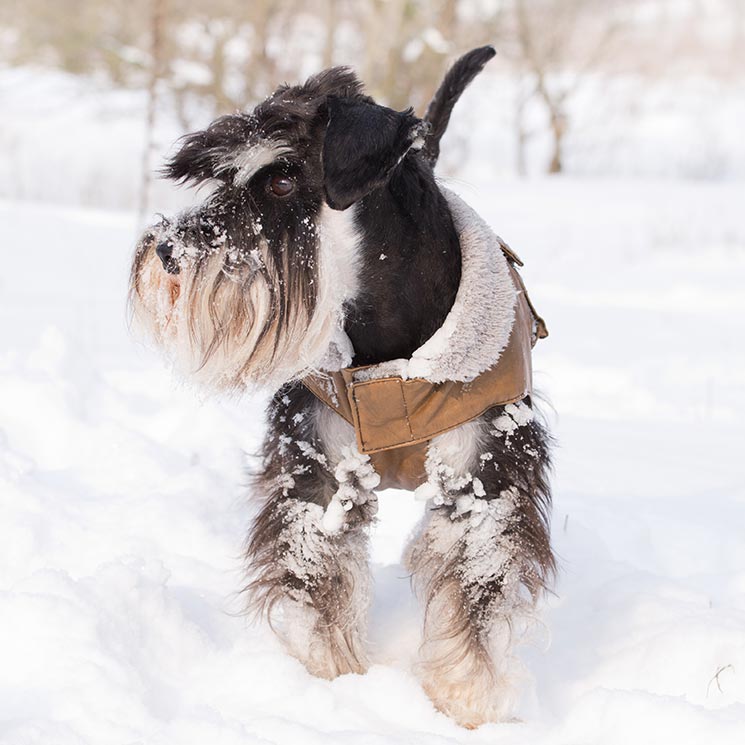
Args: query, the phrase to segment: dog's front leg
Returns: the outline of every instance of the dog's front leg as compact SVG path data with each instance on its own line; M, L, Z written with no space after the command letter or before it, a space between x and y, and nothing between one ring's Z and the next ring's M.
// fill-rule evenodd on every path
M509 719L514 710L518 666L510 650L518 623L532 612L534 599L554 569L548 537L547 436L527 404L522 404L495 408L482 418L433 440L427 458L428 481L417 492L429 501L422 527L408 551L407 564L427 604L418 670L424 687L436 707L470 729L488 721Z
M288 386L276 396L269 410L270 429L264 448L264 465L257 483L266 500L253 526L247 548L250 582L247 589L253 609L267 615L273 627L290 651L314 674L328 679L349 672L361 673L366 670L365 631L369 599L368 538L366 530L377 509L376 497L371 490L379 480L366 459L350 449L354 436L352 429L301 386ZM332 429L325 425L326 420L339 419Z

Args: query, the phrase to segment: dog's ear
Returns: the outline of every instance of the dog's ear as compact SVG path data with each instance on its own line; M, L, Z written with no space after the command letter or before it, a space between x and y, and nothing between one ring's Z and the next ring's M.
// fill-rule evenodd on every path
M396 166L411 149L421 149L429 126L413 115L411 110L399 112L360 98L343 98L331 96L328 100L328 120L323 149L324 188L328 205L334 209L343 210L387 181Z

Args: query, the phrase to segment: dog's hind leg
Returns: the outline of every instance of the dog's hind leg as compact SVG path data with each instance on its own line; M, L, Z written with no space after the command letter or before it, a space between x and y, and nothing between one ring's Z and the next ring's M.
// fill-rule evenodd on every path
M421 529L408 550L407 562L417 588L426 599L425 619L418 671L424 687L436 706L464 726L473 728L485 722L506 720L514 711L518 667L511 651L517 627L532 614L535 599L553 572L554 563L549 544L547 509L549 497L546 476L548 465L547 434L535 420L527 403L494 408L481 419L434 439L430 447L427 462L428 482L419 489L419 496L430 498Z
M354 431L330 433L322 424L326 412L348 428L345 422L301 386L287 386L276 395L269 409L270 431L264 447L264 465L256 483L266 499L254 523L247 547L249 606L254 610L265 615L286 646L313 674L329 679L348 672L360 673L366 671L365 631L370 589L367 528L378 507L372 490L378 479L365 458L341 445L354 445Z

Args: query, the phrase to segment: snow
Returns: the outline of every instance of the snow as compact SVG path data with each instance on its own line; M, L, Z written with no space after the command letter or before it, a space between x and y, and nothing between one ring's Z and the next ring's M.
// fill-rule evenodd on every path
M375 583L370 629L373 665L368 673L328 681L312 677L284 651L269 630L242 617L242 545L255 505L247 498L246 466L260 447L263 399L210 399L176 379L159 359L128 334L124 302L138 219L129 212L19 200L56 197L71 175L70 202L83 200L98 176L108 179L108 153L93 146L91 184L79 155L92 99L69 111L70 149L55 150L53 85L28 75L23 79L51 109L47 118L33 117L38 153L21 139L5 188L15 199L0 202L0 331L0 743L7 745L376 744L620 745L653 743L739 745L745 738L745 472L741 450L745 441L745 222L742 205L745 183L571 178L512 181L473 167L465 180L450 183L526 260L522 275L552 334L535 347L536 385L552 403L544 407L557 437L554 536L561 572L555 595L543 603L544 629L518 652L527 673L517 721L465 732L433 708L411 671L420 619L399 554L424 507L410 493L382 492L372 541ZM107 180L89 202L132 205L135 191ZM123 145L113 156L115 176L136 150L117 118ZM33 181L31 165L49 156L48 181ZM718 123L736 103L706 114ZM726 171L742 176L737 155ZM670 142L660 158L687 142Z
M101 207L136 207L139 200L140 176L145 140L144 115L147 97L143 91L113 90L101 83L58 72L26 68L4 68L0 67L0 98L3 103L0 113L0 197L53 200L73 204L85 203ZM158 153L166 152L181 133L174 110L158 116L155 143ZM184 199L166 189L162 181L156 179L153 184L154 197L173 206Z
M240 617L241 547L253 507L245 498L245 453L256 452L261 431L262 400L208 400L174 380L157 359L129 337L123 303L136 220L122 213L13 202L0 203L4 231L1 321L4 341L0 367L1 471L0 622L0 741L7 743L135 743L366 742L518 743L741 742L745 731L745 477L741 456L745 410L745 354L742 349L745 267L745 227L740 209L742 185L611 183L564 179L461 189L526 258L524 276L552 334L536 348L536 380L557 411L555 540L562 571L556 594L544 604L544 643L523 648L521 657L530 674L518 716L524 721L464 732L432 708L410 671L419 620L399 558L402 543L423 509L408 493L384 492L373 540L376 586L371 627L375 663L369 673L329 682L313 678L281 649L269 631Z

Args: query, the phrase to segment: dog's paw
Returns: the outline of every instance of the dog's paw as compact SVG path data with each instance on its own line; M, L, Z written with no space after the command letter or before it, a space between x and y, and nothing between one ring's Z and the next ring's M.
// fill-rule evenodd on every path
M428 658L422 656L416 668L422 687L437 709L465 728L474 729L486 723L511 721L516 708L522 676L519 662L502 649L501 654L495 657L472 648L455 646L452 639L429 643L426 649L433 654Z
M361 628L355 625L346 628L342 628L324 623L317 612L309 606L301 603L295 603L286 605L282 626L275 628L289 653L301 662L312 675L330 680L342 675L350 673L362 674L366 672L369 665Z
M301 659L306 668L312 675L330 680L347 673L363 674L367 671L369 664L366 656L361 650L352 648L340 634L331 635L338 637L333 641L329 639L317 640L312 645L307 656Z
M422 686L435 707L465 729L474 729L486 723L501 722L513 720L512 714L516 702L514 687L505 680L494 680L491 676L485 675L469 680L450 681L441 677L430 677L422 681Z

